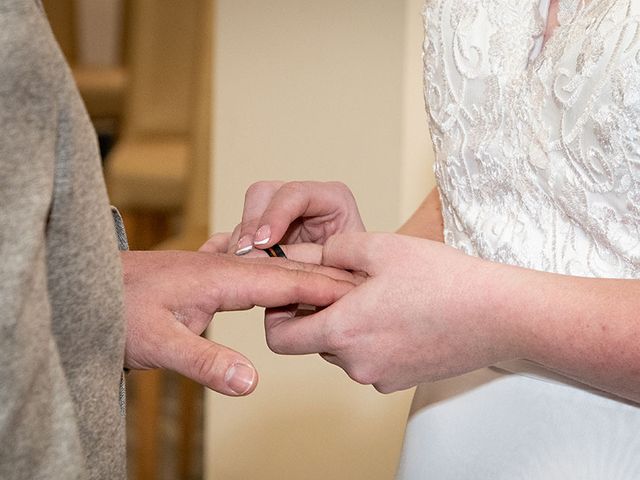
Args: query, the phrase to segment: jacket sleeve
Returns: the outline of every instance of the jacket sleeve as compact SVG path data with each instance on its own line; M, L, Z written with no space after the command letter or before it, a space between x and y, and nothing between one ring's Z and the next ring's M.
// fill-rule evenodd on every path
M128 241L124 224L123 220L121 215L116 207L112 206L111 209L113 217L115 231L118 243L118 247L120 251L125 251L129 250Z

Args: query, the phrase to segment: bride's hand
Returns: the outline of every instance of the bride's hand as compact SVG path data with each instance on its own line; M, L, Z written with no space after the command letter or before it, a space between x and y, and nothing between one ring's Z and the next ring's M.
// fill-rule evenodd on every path
M274 352L284 354L300 354L319 353L328 361L341 367L356 382L368 384L385 393L408 388L420 383L449 377L516 357L517 337L509 327L498 322L491 313L492 292L485 280L492 275L493 264L463 254L439 243L392 234L346 234L333 236L323 247L323 265L365 273L367 279L334 304L310 316L294 317L293 312L285 310L268 311L266 317L267 342Z
M235 229L229 245L229 253L245 253L254 247L261 249L270 247L276 243L292 244L299 243L311 243L322 244L335 233L350 232L364 232L365 228L352 193L344 184L337 182L310 182L259 182L250 186L246 193L242 221Z

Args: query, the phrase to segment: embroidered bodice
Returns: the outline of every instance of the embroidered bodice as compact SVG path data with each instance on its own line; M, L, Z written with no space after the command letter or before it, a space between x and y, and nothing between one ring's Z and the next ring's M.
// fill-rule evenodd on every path
M583 276L614 277L640 277L640 1L628 0L560 0L559 27L542 47L549 0L426 0L425 95L436 156L435 172L442 200L446 242L475 256L536 269Z

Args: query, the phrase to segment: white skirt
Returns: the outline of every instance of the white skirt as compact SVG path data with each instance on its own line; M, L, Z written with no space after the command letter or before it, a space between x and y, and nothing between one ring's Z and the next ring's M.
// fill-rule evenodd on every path
M457 378L420 386L417 390L409 419L397 478L403 480L425 479L430 480L568 480L640 480L640 406L604 395L572 381L556 381L553 374L545 375L514 373L498 368L491 368L477 371Z

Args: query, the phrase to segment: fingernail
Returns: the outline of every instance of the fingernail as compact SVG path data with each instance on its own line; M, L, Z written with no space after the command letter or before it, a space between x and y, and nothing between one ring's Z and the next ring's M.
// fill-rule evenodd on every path
M231 366L227 371L225 375L225 382L230 389L237 395L242 395L249 391L253 385L255 378L255 369L246 364L238 363Z
M251 251L253 247L251 238L247 235L244 235L238 242L237 247L238 247L235 253L238 256L247 254Z
M254 245L263 245L269 242L271 234L270 225L264 225L259 228L256 232L254 240Z

